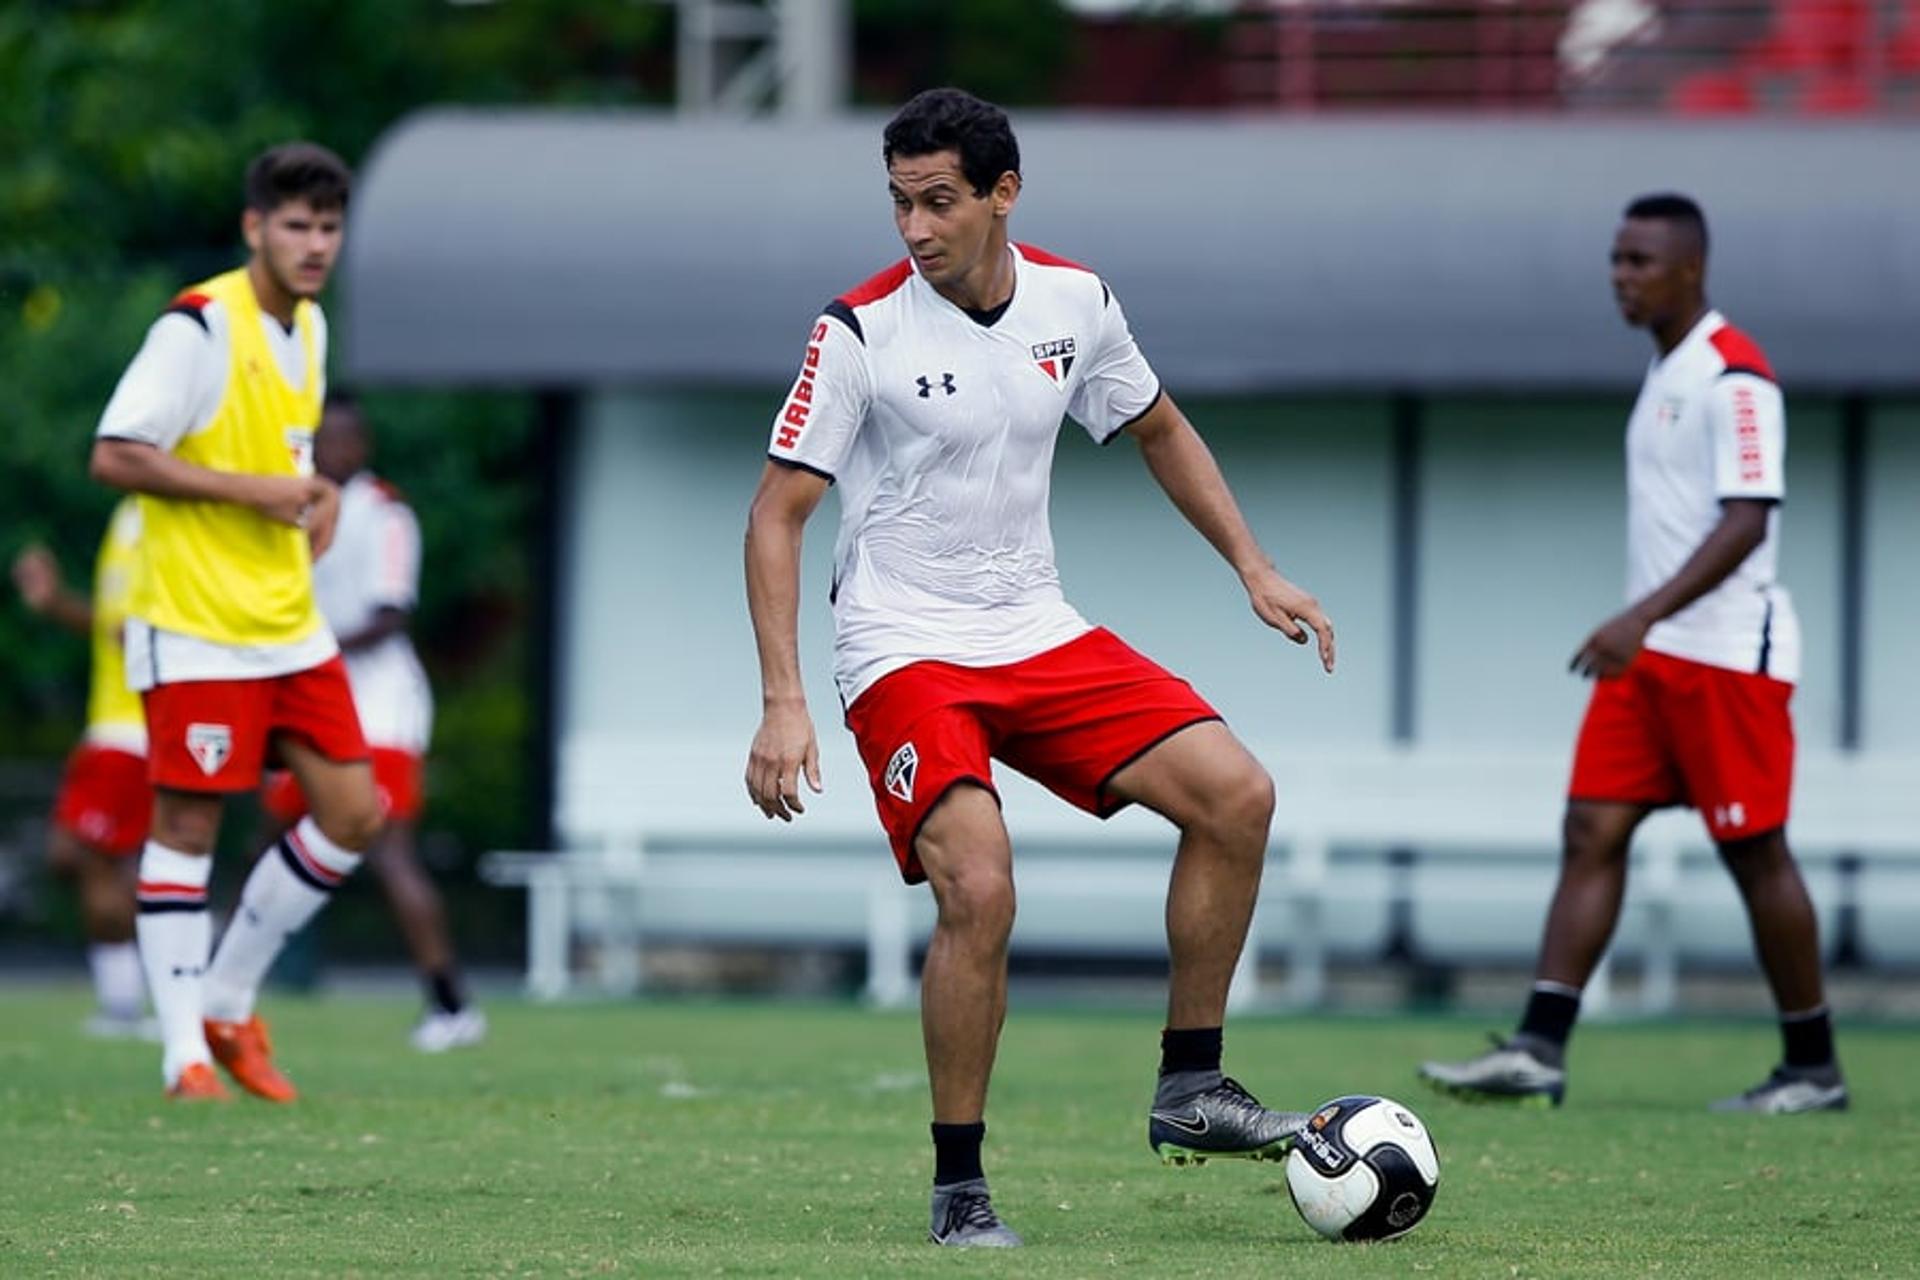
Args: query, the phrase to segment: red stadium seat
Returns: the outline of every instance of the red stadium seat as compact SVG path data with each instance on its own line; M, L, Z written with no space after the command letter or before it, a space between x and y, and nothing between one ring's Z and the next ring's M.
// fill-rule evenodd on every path
M1801 91L1796 104L1801 112L1811 115L1857 115L1870 113L1879 106L1876 97L1869 85L1862 79L1850 76L1830 76L1813 79Z
M1771 31L1743 55L1742 62L1753 71L1776 73L1855 70L1860 67L1875 36L1876 12L1871 0L1779 0Z
M1749 114L1757 108L1757 102L1747 77L1741 71L1717 69L1696 72L1676 82L1668 94L1668 108L1677 114L1701 116Z

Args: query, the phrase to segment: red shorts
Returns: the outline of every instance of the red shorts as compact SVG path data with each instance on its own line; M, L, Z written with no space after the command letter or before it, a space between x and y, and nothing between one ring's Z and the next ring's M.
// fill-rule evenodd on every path
M383 815L391 820L416 821L423 809L423 762L420 756L402 749L376 746L371 749L372 771ZM299 783L289 771L281 770L269 774L261 794L262 804L268 814L285 825L291 825L308 813L308 804Z
M1793 685L1760 674L1736 671L1643 649L1621 676L1597 681L1578 740L1569 790L1570 799L1662 806L1684 803L1699 810L1715 842L1758 836L1782 827L1788 818L1794 758L1794 739L1789 707Z
M272 736L282 734L297 736L326 758L339 762L366 760L369 754L357 717L343 661L337 656L317 666L277 677L243 680L190 681L160 685L143 693L149 736L149 777L155 786L193 792L226 793L253 790L260 782Z
M55 827L70 833L90 847L112 856L127 856L139 853L146 839L152 810L152 794L146 757L124 750L83 742L69 755L52 817Z
M1105 818L1126 805L1104 792L1114 775L1176 731L1221 717L1190 685L1139 654L1103 628L1021 662L980 668L923 660L890 673L863 692L848 710L847 719L868 772L879 813L905 881L916 884L927 878L913 849L919 830L938 801L956 784L972 781L994 793L990 760L996 759L1029 776L1079 808Z

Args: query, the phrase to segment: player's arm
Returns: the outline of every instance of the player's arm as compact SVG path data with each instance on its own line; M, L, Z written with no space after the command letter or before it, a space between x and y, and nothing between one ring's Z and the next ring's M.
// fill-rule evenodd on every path
M1785 416L1782 396L1761 359L1761 369L1730 369L1713 382L1704 405L1710 433L1713 487L1722 507L1719 521L1673 577L1598 627L1573 655L1569 669L1586 676L1608 677L1619 674L1634 659L1653 624L1676 613L1722 583L1765 540L1771 508L1784 497Z
M367 625L356 631L337 636L338 647L344 652L352 653L367 649L396 634L404 634L410 625L411 615L410 610L390 605L384 605L377 608Z
M1331 673L1336 660L1333 625L1314 597L1281 575L1253 535L1209 448L1171 398L1163 392L1148 410L1125 428L1138 444L1151 474L1189 523L1220 553L1239 575L1257 616L1298 644L1307 643L1309 629L1317 639L1322 668Z
M1765 539L1772 499L1727 499L1722 502L1722 517L1697 549L1669 580L1597 628L1574 654L1568 669L1588 677L1611 677L1626 669L1641 648L1652 625L1676 613L1722 583Z
M750 797L767 817L788 821L804 810L798 786L802 772L815 793L821 790L817 740L806 702L798 652L798 613L803 528L827 491L828 479L812 471L769 460L750 506L745 542L746 587L761 676L764 712L750 750L745 781Z
M36 544L25 548L16 557L11 567L11 575L23 603L34 614L46 618L67 630L84 635L90 633L93 619L91 601L65 585L56 559L47 548Z

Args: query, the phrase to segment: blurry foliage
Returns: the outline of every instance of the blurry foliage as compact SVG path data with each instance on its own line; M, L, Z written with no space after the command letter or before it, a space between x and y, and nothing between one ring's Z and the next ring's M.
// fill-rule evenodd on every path
M672 10L629 0L523 0L479 6L432 0L10 0L0 7L0 405L0 562L35 539L55 548L71 585L84 591L112 495L84 475L92 428L121 371L173 290L242 261L238 227L243 166L262 147L297 136L322 141L359 166L376 138L406 112L433 103L643 104L671 97ZM428 556L417 632L440 700L429 825L454 835L469 850L525 839L531 814L526 770L532 714L525 628L530 600L534 417L528 397L399 392L366 395L380 447L376 465L415 501ZM8 584L0 586L0 760L56 756L70 744L83 722L86 648L24 612Z
M857 99L872 105L893 106L919 90L951 84L1008 107L1054 103L1062 77L1072 61L1073 15L1057 0L970 0L962 5L942 0L852 0L858 73L854 90Z

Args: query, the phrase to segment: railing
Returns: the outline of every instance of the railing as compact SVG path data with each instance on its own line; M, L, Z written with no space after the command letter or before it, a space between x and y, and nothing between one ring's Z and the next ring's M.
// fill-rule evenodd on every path
M1250 0L1237 11L1231 35L1231 87L1238 105L1293 111L1432 108L1519 111L1648 111L1687 114L1920 114L1920 0L1448 0Z

